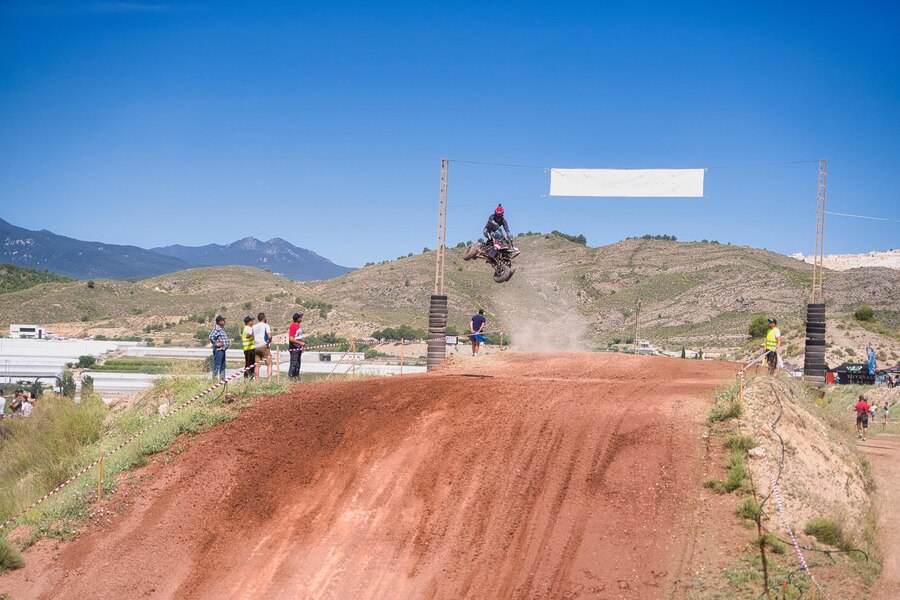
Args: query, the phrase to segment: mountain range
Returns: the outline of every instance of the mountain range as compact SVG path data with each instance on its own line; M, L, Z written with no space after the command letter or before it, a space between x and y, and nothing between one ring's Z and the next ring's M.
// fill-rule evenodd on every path
M312 251L296 247L283 239L277 238L264 242L251 237L224 246L215 244L199 247L175 245L148 250L134 246L80 240L55 234L46 230L35 231L16 226L0 218L0 262L81 279L99 278L137 280L201 266L220 266L235 265L266 268L292 279L311 280L335 277L353 270L336 264Z
M308 249L299 248L280 238L274 238L266 242L249 237L227 245L210 244L198 247L175 245L153 248L153 252L179 259L193 266L226 266L231 265L252 266L263 269L267 268L288 278L303 281L333 278L352 271L352 269L338 265Z

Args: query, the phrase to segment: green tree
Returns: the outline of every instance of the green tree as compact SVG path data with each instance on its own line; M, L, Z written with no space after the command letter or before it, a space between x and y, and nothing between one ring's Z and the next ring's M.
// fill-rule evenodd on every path
M95 357L88 355L79 356L77 366L82 369L90 368L96 364L96 360Z
M869 321L873 320L874 316L874 310L870 306L866 305L861 305L854 313L854 318L859 321Z
M71 372L65 371L63 374L61 381L61 394L67 397L74 398L76 390L74 378Z
M748 327L748 334L753 338L760 338L765 336L768 329L768 322L766 317L762 315L758 315L752 319Z
M94 382L93 378L89 375L82 375L81 397L83 398L87 395L93 394L94 390Z

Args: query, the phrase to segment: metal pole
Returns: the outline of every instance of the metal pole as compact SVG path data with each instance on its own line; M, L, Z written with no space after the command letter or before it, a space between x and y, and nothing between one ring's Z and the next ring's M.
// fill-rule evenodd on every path
M814 255L814 267L810 303L812 304L824 302L823 280L824 276L824 230L826 195L827 165L827 160L823 159L819 161L816 224L816 237Z
M355 337L351 343L351 349L352 371L352 375L355 376L356 356L356 341Z
M439 295L443 294L444 284L444 254L445 244L448 183L449 173L449 159L443 158L441 162L440 189L439 215L438 224L438 236L436 254L436 266L434 294Z
M400 373L402 376L403 372L404 350L404 341L401 337L400 344L401 344L400 349Z

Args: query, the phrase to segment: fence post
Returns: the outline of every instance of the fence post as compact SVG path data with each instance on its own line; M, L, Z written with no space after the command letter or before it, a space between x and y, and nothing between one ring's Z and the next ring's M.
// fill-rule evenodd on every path
M500 349L502 352L503 348L504 333L501 329L500 334Z
M103 458L101 457L98 467L98 473L97 496L97 502L100 503L102 499L102 491L103 469Z
M400 343L401 347L400 348L400 373L402 376L403 372L404 350L404 341L401 337Z
M356 356L355 358L357 343L356 338L354 338L351 343L351 352L352 368L351 372L352 376L355 376Z

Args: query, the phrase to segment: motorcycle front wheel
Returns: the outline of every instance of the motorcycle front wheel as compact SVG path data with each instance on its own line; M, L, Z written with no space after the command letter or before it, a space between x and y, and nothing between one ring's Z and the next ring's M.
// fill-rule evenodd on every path
M513 271L508 265L502 263L497 266L494 273L493 278L496 283L502 283L507 281L511 278Z

